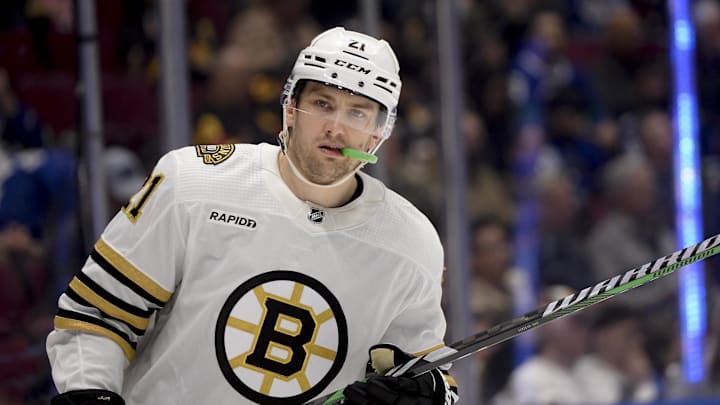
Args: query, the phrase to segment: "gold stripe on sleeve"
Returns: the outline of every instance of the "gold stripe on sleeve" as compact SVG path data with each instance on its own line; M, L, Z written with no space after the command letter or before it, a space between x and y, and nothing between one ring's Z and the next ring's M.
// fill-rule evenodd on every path
M166 302L170 300L172 293L166 290L139 270L105 242L100 238L95 245L95 250L116 269L137 285L157 299L162 302Z
M414 356L419 357L427 354L445 347L445 345L443 344L439 344L437 345L432 347L413 354Z
M129 362L132 360L135 354L135 350L125 339L113 332L107 329L91 323L73 319L66 318L59 316L55 316L54 321L54 325L56 329L81 330L101 335L107 337L120 346L124 353Z
M149 319L132 314L118 307L101 297L76 277L74 277L69 286L78 294L89 303L111 316L121 320L141 330L146 330L148 325Z

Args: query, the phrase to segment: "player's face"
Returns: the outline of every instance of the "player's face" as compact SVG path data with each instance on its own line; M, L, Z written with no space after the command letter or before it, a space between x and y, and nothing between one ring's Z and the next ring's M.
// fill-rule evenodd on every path
M340 149L347 147L364 151L368 151L377 144L379 131L377 120L379 112L379 104L365 97L351 94L346 91L314 82L307 82L294 106L287 107L290 135L288 140L287 151L292 161L307 179L317 184L330 184L342 178L355 169L361 162L342 155Z

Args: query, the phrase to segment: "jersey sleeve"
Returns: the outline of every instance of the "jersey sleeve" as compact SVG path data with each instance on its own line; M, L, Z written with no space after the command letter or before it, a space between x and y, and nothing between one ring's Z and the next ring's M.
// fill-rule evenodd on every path
M436 276L424 278L421 282L422 287L418 287L414 295L415 298L400 315L394 319L384 337L383 342L388 342L394 344L417 357L424 356L427 361L433 361L454 352L455 350L446 346L443 339L446 328L446 320L441 306L442 284L442 272L438 270ZM448 372L450 365L443 365L441 370L447 394L445 404L454 404L458 399L458 386L456 381Z
M55 328L48 337L47 348L53 371L53 377L60 392L77 389L98 388L119 392L122 382L123 370L133 359L138 345L152 323L152 316L167 304L181 279L181 265L185 249L185 220L175 194L175 184L179 176L175 157L172 151L160 159L142 187L108 224L80 272L71 281L67 289L59 298L57 315L54 319Z
M421 246L417 254L406 259L407 266L403 271L409 276L404 279L405 284L398 292L398 298L405 301L387 329L383 338L383 343L392 343L406 352L419 355L433 351L444 346L444 336L446 328L446 320L441 306L443 269L443 249L438 238L426 236L419 240L417 245ZM428 225L418 234L436 235L433 228Z
M415 293L412 301L408 303L404 310L392 321L384 337L384 341L394 344L415 355L422 355L444 346L443 342L446 326L445 318L440 304L441 296L441 288L440 279L435 280L424 280L418 283L422 285L415 289Z

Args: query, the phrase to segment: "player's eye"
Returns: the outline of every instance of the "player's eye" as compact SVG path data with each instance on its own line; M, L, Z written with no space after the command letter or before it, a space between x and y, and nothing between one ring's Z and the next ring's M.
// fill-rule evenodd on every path
M330 103L325 100L319 99L314 101L313 106L316 108L320 111L327 112L332 110L332 107Z
M350 116L354 119L359 121L367 119L367 115L364 111L356 109L352 109L351 111L350 109Z

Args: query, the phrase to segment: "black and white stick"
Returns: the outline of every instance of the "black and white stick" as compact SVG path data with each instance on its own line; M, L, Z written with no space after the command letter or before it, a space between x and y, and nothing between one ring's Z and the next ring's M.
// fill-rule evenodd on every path
M418 375L443 365L451 363L556 319L573 313L665 276L686 265L702 260L720 253L720 235L715 235L703 241L647 263L560 299L526 314L499 324L487 330L449 345L446 350L431 353L424 358L428 362L416 362L414 367L410 367L405 374ZM343 396L341 390L333 394L319 398L307 403L307 405L330 405L342 403Z

